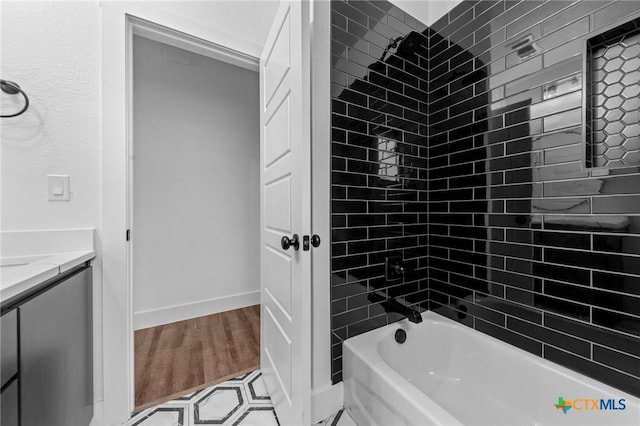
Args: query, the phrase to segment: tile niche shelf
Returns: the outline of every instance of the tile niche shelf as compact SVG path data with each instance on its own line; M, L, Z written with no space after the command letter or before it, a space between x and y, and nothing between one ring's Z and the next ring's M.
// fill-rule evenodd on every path
M640 166L640 16L619 26L594 35L586 41L586 81L584 94L586 103L585 133L587 142L587 167L614 168Z

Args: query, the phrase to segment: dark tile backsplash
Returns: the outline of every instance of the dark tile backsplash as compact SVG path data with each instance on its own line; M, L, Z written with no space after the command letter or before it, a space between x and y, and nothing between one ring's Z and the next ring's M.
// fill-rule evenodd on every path
M408 304L433 310L492 336L639 396L640 393L640 168L589 168L583 129L583 51L586 40L640 15L640 1L464 1L428 29L388 2L332 2L332 129L332 370L334 383L341 380L342 340L401 319L396 315L387 315L371 294L399 298ZM409 270L401 282L385 281L384 257L401 255ZM413 31L425 34L428 40L413 50L404 46L393 48L380 60L389 41ZM622 128L626 147L638 145L640 136L627 136ZM640 88L640 78L628 78L625 87Z

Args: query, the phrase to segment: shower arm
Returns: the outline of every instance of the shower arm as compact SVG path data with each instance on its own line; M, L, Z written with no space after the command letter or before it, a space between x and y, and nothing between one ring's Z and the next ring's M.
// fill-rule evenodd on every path
M391 48L395 48L397 47L399 42L403 40L406 36L400 36L394 39L392 38L389 39L389 43L385 49L379 61L383 62L386 57L387 54Z

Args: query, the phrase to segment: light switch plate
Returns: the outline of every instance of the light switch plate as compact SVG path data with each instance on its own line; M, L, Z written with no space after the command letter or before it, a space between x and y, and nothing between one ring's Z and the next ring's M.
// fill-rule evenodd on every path
M70 201L70 179L69 175L47 175L46 179L47 185L47 200L52 201Z

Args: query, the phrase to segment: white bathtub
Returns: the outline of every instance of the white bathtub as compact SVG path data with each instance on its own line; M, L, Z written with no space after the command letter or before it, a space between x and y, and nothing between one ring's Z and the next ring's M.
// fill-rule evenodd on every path
M432 312L425 312L421 324L410 323L406 320L345 340L343 352L343 372L345 391L345 407L358 426L433 425L566 425L595 426L640 425L640 400L626 393L540 358ZM621 408L620 399L624 399L625 410L592 410L593 402L581 400L615 400L615 407ZM578 403L565 414L555 407L559 397ZM403 345L395 342L394 335L399 327L407 331L407 340Z

